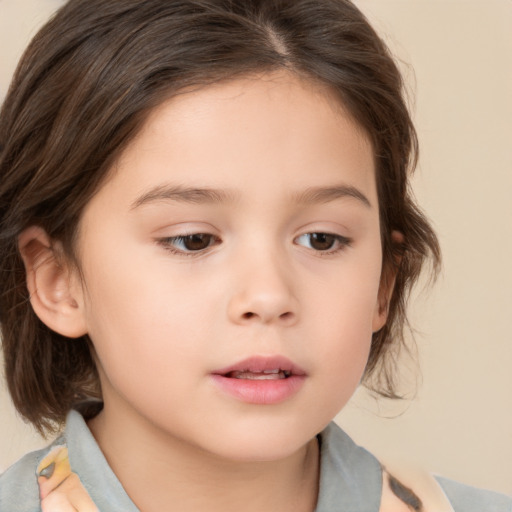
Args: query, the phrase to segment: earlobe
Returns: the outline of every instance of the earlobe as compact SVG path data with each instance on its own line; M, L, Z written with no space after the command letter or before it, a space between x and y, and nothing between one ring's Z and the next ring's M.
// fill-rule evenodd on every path
M389 296L389 300L384 299L382 292L379 292L379 297L375 312L374 313L372 328L372 332L375 333L382 329L386 323L388 315L389 307L389 302L391 295Z
M395 286L398 269L400 265L401 256L396 256L397 260L393 263L387 262L383 268L381 278L379 289L378 298L374 315L372 329L374 333L380 330L386 323L388 317L389 307ZM397 247L403 247L404 239L404 235L398 231L392 231L391 236L392 244ZM400 254L401 250L396 252Z
M30 301L35 313L43 323L56 332L64 336L72 338L80 337L87 333L83 308L82 293L76 277L65 260L62 248L58 242L53 242L48 235L41 227L31 226L23 231L18 238L18 247L25 266L27 279L27 286L30 296Z

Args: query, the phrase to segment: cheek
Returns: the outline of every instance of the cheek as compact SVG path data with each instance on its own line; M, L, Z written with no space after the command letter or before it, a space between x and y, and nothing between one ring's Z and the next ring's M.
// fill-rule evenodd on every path
M331 269L321 280L310 284L309 294L314 296L312 303L315 310L312 316L321 315L325 318L326 325L338 330L341 336L347 339L358 337L358 333L363 337L371 337L372 331L372 321L375 313L378 309L378 299L381 274L381 251L379 241L376 237L364 242L363 246L347 252L346 257L335 269Z
M163 262L147 266L147 259L133 252L121 260L109 259L105 251L100 259L91 254L84 269L87 286L86 312L89 335L95 347L99 361L106 374L112 379L117 375L137 375L166 382L170 369L178 376L181 372L185 373L192 361L196 360L207 340L205 331L209 321L206 305L213 302L197 300L198 294L192 283L187 283L181 275L171 275Z
M318 364L315 371L322 375L324 385L339 399L342 407L357 387L364 372L370 351L373 332L373 320L378 309L378 297L381 268L380 257L380 245L374 244L368 251L357 253L361 256L350 261L322 291L316 295L309 318L323 320L315 322L318 334L317 343L313 339ZM327 388L325 397L330 394Z
M330 421L347 403L359 385L364 373L367 363L371 346L372 332L371 325L368 320L368 315L361 315L360 311L356 311L351 308L340 312L338 319L332 323L333 327L326 335L327 342L316 344L315 364L312 370L312 376L318 384L315 390L315 401L319 416L323 415Z

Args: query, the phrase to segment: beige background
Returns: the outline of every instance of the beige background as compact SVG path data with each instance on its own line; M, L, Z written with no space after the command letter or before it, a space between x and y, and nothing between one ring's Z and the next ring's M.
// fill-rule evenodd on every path
M510 328L512 303L512 73L512 0L358 0L358 4L405 64L404 69L415 98L414 110L422 149L420 167L414 183L417 195L437 228L444 251L444 273L433 292L421 295L415 303L413 314L423 378L414 400L391 404L374 401L361 391L337 419L357 441L385 458L404 459L446 476L476 485L512 494L512 337ZM36 29L59 4L59 0L0 0L0 99L4 96L17 59ZM0 470L42 442L13 413L4 386L0 383Z

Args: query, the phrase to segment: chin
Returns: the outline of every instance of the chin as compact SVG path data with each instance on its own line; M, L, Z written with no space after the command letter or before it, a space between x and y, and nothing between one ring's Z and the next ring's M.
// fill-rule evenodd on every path
M267 462L281 460L291 456L299 451L316 436L317 430L303 426L291 425L286 422L255 422L251 425L245 424L236 426L232 424L217 435L210 444L211 450L221 457L230 460L240 462Z
M293 455L306 445L310 441L309 439L304 442L296 444L266 441L259 443L255 441L246 443L236 443L228 448L221 450L217 449L218 455L227 460L243 463L260 462L271 462L285 459Z

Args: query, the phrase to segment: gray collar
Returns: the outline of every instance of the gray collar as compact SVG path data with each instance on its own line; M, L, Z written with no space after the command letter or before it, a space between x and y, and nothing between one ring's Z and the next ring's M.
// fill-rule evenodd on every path
M64 438L68 448L70 464L73 471L78 474L85 488L101 512L140 512L130 499L119 481L107 462L81 414L73 410L67 415L66 428L64 434Z
M321 450L319 498L315 512L379 512L382 489L382 467L375 457L362 447L356 445L348 435L332 421L319 435Z
M358 446L334 423L330 423L319 435L321 450L319 499L315 512L378 512L382 487L382 476L380 464L368 451ZM68 449L71 468L79 475L86 490L102 512L139 512L114 474L81 415L75 411L71 411L68 416L64 436Z

